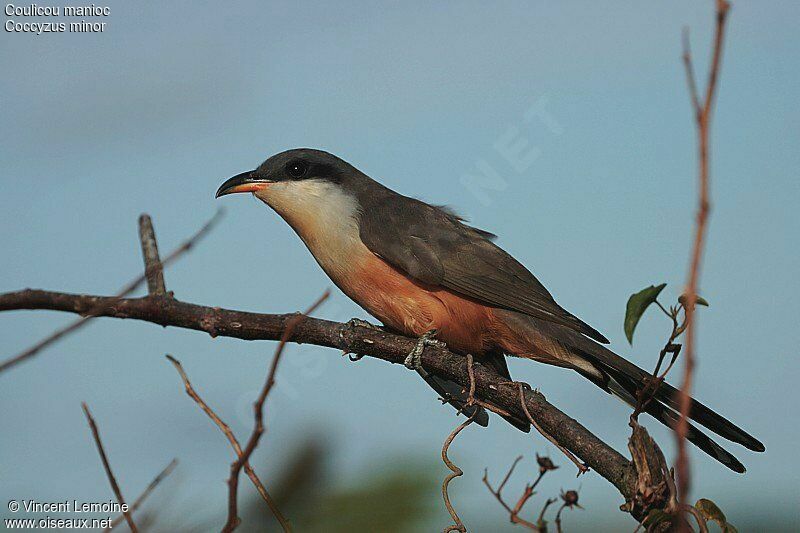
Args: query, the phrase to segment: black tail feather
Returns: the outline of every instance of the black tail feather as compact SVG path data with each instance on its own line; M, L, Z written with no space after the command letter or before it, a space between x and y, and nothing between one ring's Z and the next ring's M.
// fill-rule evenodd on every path
M728 420L695 399L691 399L689 417L719 435L733 442L740 444L753 451L760 452L765 451L765 446L758 440ZM674 387L665 382L660 385L655 397L674 410L680 411L680 392Z
M595 345L591 353L581 349L580 354L610 376L616 380L635 396L637 391L645 386L645 381L652 376L639 367L599 345ZM754 451L762 452L766 449L760 441L736 425L692 397L689 414L689 418L702 425L718 435L724 438ZM674 387L663 381L654 397L674 411L680 411L680 392Z
M745 467L738 459L693 425L689 424L687 430L686 438L707 454L735 472L742 473L746 471ZM679 415L673 410L654 399L649 402L645 409L647 413L666 426L674 430L679 420ZM632 407L636 406L635 392L631 393L628 388L612 378L606 385L607 390L623 400Z

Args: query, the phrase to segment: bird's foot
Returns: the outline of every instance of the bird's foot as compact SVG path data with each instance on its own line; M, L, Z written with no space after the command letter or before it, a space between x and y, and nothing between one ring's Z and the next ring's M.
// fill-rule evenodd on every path
M369 322L358 318L352 318L346 323L348 327L352 328L357 327L362 327L370 329L380 330L380 327Z
M422 366L421 361L421 357L426 346L434 346L442 348L446 348L446 344L434 338L438 331L434 329L427 332L420 336L415 347L408 355L404 361L404 365L410 370L414 370L424 377L427 373Z
M367 321L357 318L352 318L345 324L348 328L352 329L356 327L361 327L369 329L378 330L382 330L382 328ZM342 356L347 355L350 361L354 362L358 361L364 357L364 354L356 353L352 353L345 350L342 354Z
M351 362L355 362L360 361L364 356L365 358L365 354L355 353L349 352L345 350L346 351L343 351L341 355L344 356L348 356L348 358Z
M511 386L517 388L521 385L524 390L530 391L533 390L529 384L525 382L517 381L506 381L498 383L498 386ZM534 390L538 393L538 388Z

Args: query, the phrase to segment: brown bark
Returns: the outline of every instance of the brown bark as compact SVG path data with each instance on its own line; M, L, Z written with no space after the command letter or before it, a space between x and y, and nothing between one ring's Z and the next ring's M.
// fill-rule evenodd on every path
M140 298L123 298L82 295L28 289L0 295L0 311L19 310L51 310L98 316L139 320L161 325L204 331L213 337L222 336L250 340L279 340L297 314L261 314L210 307L183 302L170 297L153 295ZM548 402L542 394L535 391L524 391L525 404L530 415L552 437L616 487L627 501L634 493L636 476L632 463L573 419ZM417 340L370 328L308 317L298 324L288 340L297 343L309 343L373 357L401 365L407 355L414 347ZM520 418L527 417L521 407L517 387L501 386L506 380L489 368L476 364L474 371L476 398L492 403ZM422 355L423 366L431 373L454 381L469 389L470 380L465 358L444 348L428 347Z

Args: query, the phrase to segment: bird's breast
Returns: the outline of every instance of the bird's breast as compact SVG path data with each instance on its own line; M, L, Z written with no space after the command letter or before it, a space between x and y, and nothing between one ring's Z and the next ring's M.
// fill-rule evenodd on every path
M272 184L255 195L282 216L301 238L324 271L345 294L386 325L407 335L418 336L433 329L437 329L439 338L456 350L478 354L486 349L492 320L490 308L441 288L419 283L372 252L360 238L357 200L333 184L317 180L307 180L300 182Z

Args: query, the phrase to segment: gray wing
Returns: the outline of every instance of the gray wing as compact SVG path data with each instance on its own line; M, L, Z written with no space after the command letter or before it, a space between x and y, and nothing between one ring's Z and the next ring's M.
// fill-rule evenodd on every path
M435 207L415 199L396 194L362 201L360 236L367 247L374 253L416 280L426 284L443 287L487 305L519 312L568 327L603 343L609 342L604 336L558 305L544 286L521 264L489 240L493 235L466 225L463 220L449 210Z

